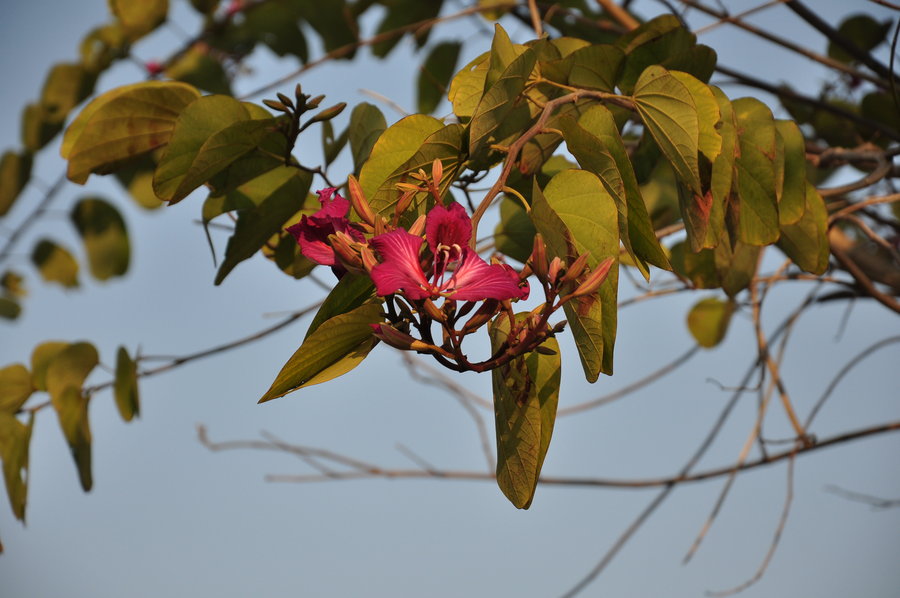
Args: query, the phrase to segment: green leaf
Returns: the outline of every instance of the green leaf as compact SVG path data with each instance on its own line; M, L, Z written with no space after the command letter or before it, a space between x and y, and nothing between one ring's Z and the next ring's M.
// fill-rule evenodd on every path
M421 169L430 175L432 163L437 159L441 160L443 167L443 174L439 187L439 193L443 198L460 170L465 159L464 140L464 127L458 124L450 124L439 129L425 138L420 147L382 183L375 194L368 197L373 210L390 219L395 208L401 192L396 189L396 184L413 182L410 175L417 172ZM430 207L433 199L430 193L425 192L415 195L400 224L409 224L417 216L425 213Z
M377 28L377 34L394 31L418 22L436 18L441 10L442 1L436 0L425 2L418 0L393 0L384 4L388 10ZM401 39L402 35L379 41L372 45L372 54L380 58L386 57ZM426 42L430 32L431 28L424 28L420 30L413 30L408 33L414 40L417 47L421 48Z
M705 348L711 348L717 346L724 338L727 332L731 317L736 307L733 301L723 301L715 297L709 297L700 300L692 307L687 317L687 324L690 332L699 345Z
M306 39L300 26L300 16L296 6L286 2L265 2L246 5L243 11L244 21L237 26L233 21L229 26L239 28L237 35L241 45L251 46L259 40L279 56L294 55L304 63L308 60L308 50ZM229 31L233 36L236 31Z
M732 102L738 125L740 152L736 159L736 188L738 195L738 239L747 244L760 246L774 243L779 238L779 220L777 206L775 162L777 152L775 123L770 110L765 104L753 98L741 98Z
M801 218L793 224L781 225L781 236L778 242L778 247L802 269L813 274L820 275L827 269L830 252L829 243L827 236L827 210L823 200L814 186L807 182L805 186L805 209Z
M216 275L215 284L219 285L237 264L253 256L275 234L281 231L287 221L303 207L312 181L311 173L288 167L281 166L259 177L240 187L233 193L241 195L252 202L256 207L239 211L234 233L228 242L224 259Z
M377 191L395 171L410 159L421 147L427 137L445 126L439 120L429 116L416 114L401 119L382 132L373 146L369 155L360 172L359 181L364 195L371 201Z
M713 164L722 149L722 138L718 132L722 119L719 104L710 86L709 86L686 73L677 71L670 71L669 74L683 84L690 93L696 108L699 128L699 139L698 144L700 152Z
M117 209L111 204L100 198L83 198L76 204L70 216L84 244L91 273L97 280L106 280L115 276L123 276L128 270L130 259L130 244L124 220Z
M602 44L585 46L572 52L567 59L571 64L568 79L568 84L580 88L600 90L613 93L626 55L614 45Z
M24 424L11 414L0 412L0 459L3 463L3 469L5 484L12 511L17 519L24 522L26 508L29 472L29 445L34 423L34 413L29 416L28 423Z
M17 301L0 295L0 318L11 320L15 320L21 314L21 307Z
M562 118L557 125L564 133L568 149L576 158L582 167L598 176L606 189L617 203L619 235L626 250L645 277L649 280L648 262L665 269L669 268L668 260L655 234L628 155L611 113L603 105L596 105L584 112L576 123L573 118Z
M551 440L557 409L561 376L561 358L557 341L551 337L540 346L548 353L533 351L491 371L495 414L496 438L498 459L496 473L498 485L505 495L519 509L528 509L533 500L541 469ZM509 322L505 317L494 319L490 329L492 351L497 351L509 335ZM528 314L520 314L516 319L521 319Z
M23 276L12 270L7 270L0 278L0 287L5 295L15 298L22 298L28 295L24 284L24 280Z
M453 112L464 123L473 116L484 91L485 83L490 64L490 53L484 53L470 62L457 73L451 81L448 96L453 107Z
M446 95L450 80L455 71L461 45L459 41L447 41L436 45L430 52L420 69L417 84L417 105L419 113L430 114L435 110Z
M759 259L760 247L743 243L739 241L735 242L733 247L726 237L712 250L714 257L717 273L722 289L731 297L735 297L738 293L748 287L755 275Z
M787 120L775 120L776 134L783 140L784 148L784 169L782 190L778 200L779 223L782 226L796 223L805 212L806 198L806 171L805 142L802 133L795 122Z
M46 117L51 122L60 123L64 121L71 110L82 101L92 94L97 75L85 69L81 64L71 63L58 63L50 70L44 83L41 99L41 103Z
M493 84L488 80L489 87L479 101L469 124L469 154L474 156L480 149L487 153L489 145L498 140L494 134L514 106L526 83L535 65L536 57L533 51L526 49L505 68Z
M34 248L31 255L31 261L38 269L43 279L48 282L57 282L66 288L73 288L78 286L78 263L69 251L54 242L47 239L41 239Z
M31 360L32 382L35 389L41 391L47 391L46 379L47 369L53 358L70 344L66 342L56 341L49 341L39 345L33 350Z
M117 353L114 384L113 388L116 405L123 420L129 422L140 413L140 406L138 389L137 366L136 362L132 360L125 348L120 346Z
M323 323L336 316L344 314L359 307L374 297L374 286L370 277L365 275L357 275L349 273L343 276L331 291L323 302L309 326L305 338L309 338Z
M0 412L15 413L23 406L34 390L31 374L25 366L17 363L0 369Z
M229 79L219 59L211 55L208 47L203 44L196 44L181 54L172 62L166 65L165 76L169 78L189 84L214 94L231 94L231 87Z
M66 131L61 148L61 155L69 161L67 177L74 182L83 184L91 173L106 174L118 168L123 161L150 151L168 143L180 112L201 95L195 88L184 83L149 81L118 88L101 95L88 104L74 120Z
M719 88L710 86L718 105L721 118L718 131L722 141L722 148L712 164L708 195L704 195L701 205L707 209L700 211L687 211L690 215L702 214L701 223L695 219L685 219L686 225L690 226L688 237L692 244L691 250L696 251L702 248L714 248L722 236L725 226L725 206L731 194L734 179L735 161L739 150L734 113L731 102ZM695 202L702 198L692 196Z
M89 397L82 396L82 386L86 378L99 362L99 358L96 349L89 343L80 342L71 344L58 353L50 362L46 372L46 381L52 404L57 413L61 428L75 460L83 490L88 492L92 486L91 457L91 444L92 440L88 417L88 409Z
M298 389L327 381L344 374L357 366L368 354L377 342L373 335L371 325L382 321L381 306L377 302L360 306L344 314L333 317L322 323L315 332L305 339L301 345L283 367L269 389L258 402L262 403L280 397Z
M17 153L7 150L0 160L0 217L6 215L30 179L32 163L32 157L30 153Z
M158 197L171 203L176 203L241 157L258 147L264 138L273 132L275 120L271 118L252 120L250 112L245 104L228 96L214 95L200 98L183 110L175 124L171 139L159 162L153 181L154 191Z
M700 179L698 160L700 128L697 110L691 93L685 85L662 67L652 66L645 70L635 85L634 94L635 106L644 124L650 132L662 152L672 165L681 180L697 195L703 195Z
M81 64L93 74L98 74L110 67L114 60L123 58L127 55L128 43L123 27L117 23L111 23L92 29L82 40L80 46Z
M156 163L151 157L151 153L131 161L115 172L114 176L138 205L147 210L157 209L165 205L165 202L156 196L152 184L154 172L156 168Z
M130 0L109 0L110 10L117 18L127 33L131 41L137 40L155 29L166 20L168 9L168 0L142 0L138 1Z
M23 145L28 152L37 152L49 143L62 129L64 124L62 120L53 120L47 110L41 104L29 104L23 110L21 122L21 134Z
M522 263L527 261L532 252L534 236L536 232L534 225L526 212L519 202L505 197L501 202L499 209L500 219L495 229L494 240L496 250Z
M349 133L349 128L345 128L339 136L335 137L333 126L330 120L322 123L322 137L324 164L327 168L337 157L348 141Z
M613 370L613 358L617 321L618 250L619 241L616 204L597 176L584 170L566 170L554 176L542 193L537 185L533 191L531 217L537 231L542 234L548 249L548 257L559 257L570 264L580 254L588 253L588 266L592 269L608 256L616 260L597 294L577 298L565 304L564 309L575 340L586 378L590 382L595 382L601 372L611 375Z
M892 24L890 19L880 23L870 16L865 14L857 14L848 17L843 20L838 28L838 33L865 52L869 52L882 44L891 28ZM829 41L827 53L829 57L845 62L855 62L856 58L847 52L839 45Z
M357 105L351 113L349 127L349 138L355 173L360 173L363 165L369 157L375 143L387 127L384 116L376 106L364 102Z

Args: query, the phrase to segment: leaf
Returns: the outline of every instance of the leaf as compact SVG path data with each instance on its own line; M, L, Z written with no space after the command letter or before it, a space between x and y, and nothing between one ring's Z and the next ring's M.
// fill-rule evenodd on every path
M470 62L457 73L451 81L448 96L453 107L454 114L463 122L471 119L483 94L486 79L490 64L490 53L484 53Z
M0 460L2 460L5 485L12 510L16 518L21 521L25 521L29 472L29 446L34 423L34 413L30 414L27 424L24 424L11 414L0 412Z
M804 213L806 202L806 190L807 182L806 171L805 142L802 133L795 122L787 120L775 120L776 132L783 140L784 146L784 171L782 191L778 199L778 206L779 224L782 226L796 223Z
M120 346L117 353L114 383L113 387L114 397L119 413L124 421L129 422L140 413L140 406L138 390L137 365L131 358L125 348Z
M419 113L430 114L435 110L446 95L450 80L455 71L461 45L459 41L447 41L434 46L420 68L417 84L417 105Z
M166 65L165 76L171 79L183 82L214 94L231 94L231 87L229 79L219 59L211 55L208 46L199 42L177 56L174 61Z
M22 298L27 296L27 291L24 285L24 280L23 276L12 270L7 270L0 278L0 287L5 295L15 298Z
M612 93L615 89L625 56L621 49L609 44L598 44L585 46L572 52L567 59L571 64L568 79L569 85L581 88L599 90Z
M703 195L700 179L698 160L700 128L697 112L692 95L685 85L662 67L652 66L645 70L635 85L634 94L635 106L644 124L650 132L662 152L672 165L681 180L697 195Z
M439 129L424 139L420 147L382 183L375 194L368 197L372 209L389 219L393 213L400 195L395 186L399 183L412 183L411 174L417 173L421 169L430 174L434 160L441 160L443 167L443 174L439 187L439 193L443 197L456 177L465 159L464 147L464 127L458 124L450 124ZM417 216L425 213L430 207L433 199L430 193L424 192L416 195L401 220L401 224L409 224Z
M25 366L17 363L0 369L0 411L12 414L16 412L23 406L34 390L31 374Z
M367 275L356 275L348 272L338 282L325 299L311 322L304 338L309 338L323 323L336 316L344 314L359 307L375 296L372 280Z
M11 320L15 320L21 314L21 306L14 300L0 295L0 318Z
M51 341L40 344L33 350L31 360L32 381L35 389L41 391L47 391L46 377L47 369L54 357L64 349L68 347L69 343L58 341Z
M58 353L50 362L46 372L47 389L51 397L52 404L57 413L61 428L74 458L83 490L87 492L92 488L91 456L91 444L92 440L88 417L88 409L89 397L82 396L82 386L86 378L100 360L96 350L90 343L79 342L71 344Z
M38 151L47 145L62 129L64 124L62 120L53 120L47 110L41 104L29 104L23 110L21 122L21 131L22 143L27 151L33 153Z
M315 332L305 339L298 349L282 368L269 389L258 402L262 403L283 396L298 389L331 380L355 368L367 355L377 342L373 335L371 324L382 322L381 305L377 303L369 303L356 308L344 314L333 317L322 323Z
M422 21L426 21L437 17L441 9L442 1L436 0L425 2L418 0L395 0L384 4L388 10L377 28L378 34L394 31ZM380 58L385 57L396 45L402 39L403 35L390 37L372 44L372 54ZM414 29L409 31L409 35L413 38L417 47L422 47L427 40L431 28L423 28L418 30Z
M17 153L7 150L0 160L0 217L5 216L31 178L32 157L30 153Z
M279 56L294 55L306 64L308 57L308 49L305 37L300 26L300 15L295 4L283 2L264 2L246 5L243 11L244 21L238 25L230 23L232 28L239 27L239 43L243 45L252 45L259 41L263 43ZM236 33L231 31L232 36Z
M795 223L781 226L781 236L778 242L778 246L798 267L812 274L821 275L827 269L830 251L827 235L827 210L823 200L814 186L807 182L805 196L805 207L802 217Z
M156 168L156 161L149 154L131 161L115 172L114 176L138 205L147 210L157 209L165 205L164 201L157 197L153 189L153 175Z
M60 123L64 121L71 110L92 93L97 76L85 69L81 64L71 63L58 63L50 70L44 83L41 98L41 105L44 111L45 118L51 122Z
M517 201L507 198L501 201L499 209L500 219L495 229L494 240L496 250L524 264L532 253L534 237L536 230L524 208Z
M357 105L352 111L348 128L349 138L355 173L360 173L363 165L369 157L373 147L376 142L387 127L384 116L376 106L364 102Z
M229 96L214 95L200 98L187 107L177 119L171 139L160 160L154 175L153 187L157 197L175 204L242 156L255 149L274 128L274 119L252 120L248 108L242 103Z
M721 287L716 267L715 255L712 249L704 249L698 252L692 252L686 242L681 241L671 247L671 262L676 273L690 281L694 288L701 289L712 289Z
M359 181L364 195L371 201L376 192L395 171L412 157L420 148L427 137L444 126L439 120L429 116L416 114L401 119L382 132L373 146L369 158L365 162L360 172Z
M131 41L135 41L154 30L165 21L168 10L168 0L142 0L138 1L130 0L109 0L110 10L115 15L126 31Z
M349 128L345 128L339 136L335 137L333 126L330 120L322 123L322 140L323 148L324 166L329 166L337 157L348 141L349 133Z
M469 154L474 156L482 147L486 153L489 145L496 140L494 133L514 106L523 90L535 64L536 56L530 49L526 49L505 68L495 83L491 84L479 101L469 124Z
M864 52L869 52L882 44L891 28L892 24L890 19L880 23L870 16L865 14L857 14L845 18L838 27L838 33ZM855 57L850 54L839 45L829 41L827 53L829 57L848 63L857 61Z
M718 131L722 121L719 104L710 86L709 86L686 73L677 71L670 71L669 74L683 84L690 93L697 111L699 130L699 139L698 144L700 152L713 164L722 148L722 139Z
M130 259L130 247L128 235L124 220L117 209L111 204L100 198L83 198L73 208L70 217L84 243L91 273L97 280L106 280L115 276L123 276L128 270Z
M91 173L106 174L116 169L122 161L147 152L168 143L179 113L201 95L195 88L185 83L150 81L117 88L101 95L88 104L72 122L65 133L61 149L61 155L69 161L67 176L73 182L83 184Z
M31 255L31 261L38 269L43 279L48 282L57 282L66 288L73 288L78 286L78 264L70 252L61 246L47 239L41 239L34 248Z
M725 337L735 306L733 301L723 301L715 297L707 297L694 304L687 316L687 324L690 332L699 345L705 348L712 348L719 344Z
M718 276L722 289L731 297L735 297L738 293L748 287L755 275L759 259L760 247L743 243L737 240L733 245L724 238L713 251Z
M738 239L747 244L760 246L774 243L779 238L779 220L777 208L775 169L776 150L775 123L770 110L765 104L753 98L739 98L732 103L738 127L740 151L736 159L736 179L735 184L738 195Z
M583 170L566 170L554 176L542 193L538 187L533 190L531 217L536 229L544 237L548 250L548 257L559 257L570 263L580 254L588 253L588 265L592 270L605 258L612 257L616 262L596 295L581 297L565 304L564 309L575 340L586 378L590 382L595 382L601 372L611 375L613 370L613 354L616 332L617 310L618 256L619 241L616 204L599 179L591 173Z
M694 229L689 232L693 252L703 248L711 248L717 245L725 228L725 207L731 195L734 178L735 162L739 150L734 113L731 102L718 87L710 86L719 108L721 119L718 131L722 141L722 148L712 164L709 187L709 196L703 196L708 200L704 206L708 208L701 227L694 219L689 224ZM685 218L686 226L689 220ZM697 200L696 196L692 199Z
M596 105L583 113L576 123L573 118L562 118L557 126L564 132L567 146L582 167L598 176L609 194L614 198L617 207L619 234L624 246L645 278L649 279L648 262L665 269L669 268L668 260L657 238L626 150L611 113L604 106Z
M253 256L275 234L282 230L289 219L303 207L312 181L311 173L285 166L281 166L240 187L233 193L249 199L255 207L239 211L235 230L226 247L224 259L216 275L214 283L219 285L237 264Z
M527 509L531 506L542 466L550 443L556 416L561 376L561 358L557 341L551 337L540 345L547 353L533 351L491 371L494 402L497 452L498 457L496 473L498 486L516 508ZM492 351L498 350L509 334L509 323L506 317L494 319L490 329Z

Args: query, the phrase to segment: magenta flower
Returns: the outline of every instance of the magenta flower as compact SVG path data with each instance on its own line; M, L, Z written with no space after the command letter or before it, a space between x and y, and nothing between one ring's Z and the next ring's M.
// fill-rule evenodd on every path
M364 234L348 220L347 216L350 206L350 202L335 192L336 188L327 188L318 191L319 199L322 205L321 209L311 216L303 215L300 222L285 229L294 236L300 246L302 254L309 259L319 264L331 266L339 270L343 270L328 239L329 235L341 232L346 234L356 241L365 243Z
M471 222L464 208L458 204L452 204L448 207L436 206L428 213L426 221L426 236L431 255L429 279L423 269L419 255L423 242L423 238L399 229L374 237L369 244L381 255L381 262L371 270L371 277L376 286L377 293L382 296L400 292L410 299L416 300L443 297L460 301L501 300L527 297L529 290L526 282L521 288L518 274L506 264L488 264L474 251L468 247L472 232Z

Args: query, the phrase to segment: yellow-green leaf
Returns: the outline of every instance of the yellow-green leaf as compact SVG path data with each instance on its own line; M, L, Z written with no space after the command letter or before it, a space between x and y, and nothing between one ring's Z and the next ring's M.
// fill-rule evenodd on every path
M376 142L387 127L384 116L376 106L364 102L357 105L351 113L349 127L349 142L353 158L354 172L359 174L363 165L369 157Z
M32 157L30 153L17 153L7 150L0 160L0 217L5 216L29 180L31 175Z
M194 87L184 83L150 81L121 87L110 91L96 98L85 107L69 126L64 137L61 149L61 155L69 161L67 177L74 182L84 183L91 173L105 174L113 171L124 161L169 143L179 113L201 95Z
M784 150L783 179L782 189L778 199L778 208L779 222L782 227L796 223L804 214L806 203L806 196L807 176L805 152L805 141L802 133L795 122L787 120L775 120L776 133L783 140Z
M724 301L715 297L709 297L700 300L692 307L687 317L687 324L690 332L700 346L707 348L712 348L719 344L725 337L735 305L732 300Z
M122 276L127 272L130 261L130 244L124 220L117 209L111 204L100 198L83 198L75 206L71 214L71 219L84 243L91 273L97 280L106 280L115 276Z
M472 117L483 94L486 78L490 65L490 53L484 53L471 61L456 74L451 81L448 95L452 105L454 114L464 122Z
M23 364L14 364L0 369L0 412L14 413L20 409L31 395L34 389L31 374Z
M771 111L765 104L754 98L739 98L732 103L737 122L740 151L736 159L736 177L735 186L738 196L738 239L746 244L762 246L776 242L779 235L779 221L777 205L775 160L777 151L775 123Z
M494 403L497 452L498 457L496 475L499 488L517 508L526 509L531 505L543 463L550 443L556 416L561 376L561 358L557 341L551 337L541 345L543 352L533 351L491 371ZM509 322L506 317L495 319L490 328L492 350L496 351L509 336Z
M24 522L27 498L29 463L29 445L34 423L34 413L30 414L27 425L23 423L11 414L0 412L0 460L2 460L5 485L12 510L17 519Z
M69 343L60 341L49 341L39 345L33 350L31 360L32 381L33 385L36 390L47 391L46 378L47 368L54 357L69 345Z
M127 32L130 39L134 41L151 32L166 20L168 9L168 0L109 0L110 9Z
M417 85L417 104L419 113L430 114L437 108L443 98L447 96L447 88L455 69L461 46L459 41L448 41L439 44L432 48L420 69Z
M277 398L298 389L327 381L344 374L357 366L368 354L377 342L372 331L371 325L383 321L380 303L370 303L361 306L341 315L335 316L322 323L316 331L304 340L302 344L283 367L269 389L258 402L262 403Z
M127 422L131 421L135 415L139 415L140 409L137 374L137 364L129 355L125 347L118 347L113 391L116 404L122 419Z
M91 95L96 78L95 74L90 72L80 64L72 63L61 63L55 65L49 72L45 81L41 98L41 104L44 109L47 119L53 122L61 122L65 120L69 112L82 101Z
M44 239L37 243L31 254L31 261L38 269L43 279L48 282L56 282L67 288L73 288L78 286L78 263L69 251L52 241Z
M692 94L684 84L665 69L658 66L651 66L644 71L636 83L634 91L634 103L640 117L661 150L673 167L681 180L697 195L702 195L698 161L700 126L697 110Z
M214 94L231 94L231 86L227 75L219 59L211 56L209 48L204 44L196 44L178 56L176 60L166 66L165 73L166 77L192 85L198 88Z
M21 307L17 301L8 297L0 296L0 318L11 320L17 319L21 312Z
M813 185L806 181L805 208L802 216L796 223L781 226L781 236L778 242L778 247L802 269L813 274L819 275L824 273L827 268L830 252L827 234L827 209L821 196Z

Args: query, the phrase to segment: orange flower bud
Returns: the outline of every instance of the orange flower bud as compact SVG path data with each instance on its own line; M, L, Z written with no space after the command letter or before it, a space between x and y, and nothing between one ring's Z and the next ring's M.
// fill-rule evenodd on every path
M577 297L594 294L606 279L613 263L615 262L614 258L609 257L604 260L594 269L574 292L573 296Z
M350 175L348 178L349 194L349 199L352 207L362 220L371 226L375 226L376 217L362 191L360 184L354 176Z

